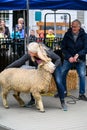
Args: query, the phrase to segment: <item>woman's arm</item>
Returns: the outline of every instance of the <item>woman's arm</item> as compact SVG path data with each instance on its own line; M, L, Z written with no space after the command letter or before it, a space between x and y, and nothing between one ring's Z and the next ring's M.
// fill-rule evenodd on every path
M26 54L24 55L20 58L12 63L5 68L7 68L20 67L25 64L26 61L29 60L30 57L29 54Z
M51 49L46 51L48 56L52 59L53 63L57 66L56 67L61 65L61 59L59 55L58 57L57 53L56 55Z

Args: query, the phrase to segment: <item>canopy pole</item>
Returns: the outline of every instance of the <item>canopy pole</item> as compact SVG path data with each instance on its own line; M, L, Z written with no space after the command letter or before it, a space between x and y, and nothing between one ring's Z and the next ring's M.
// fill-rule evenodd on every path
M23 10L23 14L24 22L24 31L26 35L25 28L25 10ZM26 53L26 37L24 37L24 53Z
M29 44L29 0L27 0L26 4L27 2L27 30L26 28L27 32L27 36L26 43Z
M56 10L54 10L54 32L56 38Z

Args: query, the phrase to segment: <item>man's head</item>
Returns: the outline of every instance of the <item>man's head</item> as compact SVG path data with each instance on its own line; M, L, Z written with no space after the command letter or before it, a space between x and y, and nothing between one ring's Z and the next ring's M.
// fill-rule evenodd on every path
M23 18L19 18L18 20L18 24L24 24L24 19Z
M30 30L30 35L35 36L35 31L34 30Z
M81 22L77 19L73 21L72 24L72 31L74 34L78 34L81 27Z

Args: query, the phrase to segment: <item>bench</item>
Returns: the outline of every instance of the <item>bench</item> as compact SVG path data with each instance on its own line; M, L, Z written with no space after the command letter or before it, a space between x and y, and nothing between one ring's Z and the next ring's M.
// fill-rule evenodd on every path
M54 32L58 35L64 35L67 30L69 27L69 23L60 22L56 22L56 24L53 22L46 22L46 33L48 33L48 31L50 28L54 30L54 26L57 26L56 27L56 32ZM39 27L37 31L36 29L37 34L41 33L39 32L44 32L44 22L37 22L37 26ZM55 24L56 25L54 25L54 24Z

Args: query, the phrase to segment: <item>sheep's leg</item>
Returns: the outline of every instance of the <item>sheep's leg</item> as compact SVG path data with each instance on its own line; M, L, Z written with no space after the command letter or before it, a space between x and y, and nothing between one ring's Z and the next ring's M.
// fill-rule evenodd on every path
M20 92L16 92L16 90L13 95L18 102L20 106L24 106L25 105L24 101L20 98Z
M41 95L39 94L41 93L32 93L36 101L36 108L40 110L41 112L45 112L43 104Z
M2 97L3 105L5 108L9 108L7 101L7 97L8 91L4 90L3 89L1 95Z

